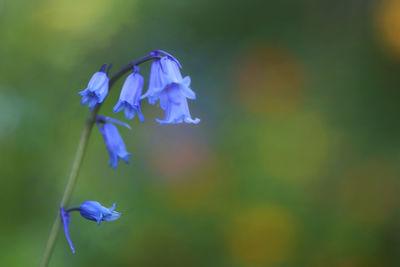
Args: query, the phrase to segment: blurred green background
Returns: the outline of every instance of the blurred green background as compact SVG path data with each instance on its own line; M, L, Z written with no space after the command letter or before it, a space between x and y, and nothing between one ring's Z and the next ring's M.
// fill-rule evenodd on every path
M50 266L234 266L400 266L400 122L400 1L317 0L241 1L83 0L56 1L0 0L0 200L2 207L0 226L0 266L36 266L43 251L70 169L88 108L80 105L79 91L85 88L92 74L105 62L114 62L113 72L130 61L157 49L167 50L181 61L184 75L190 75L198 99L189 103L192 115L202 120L199 125L158 125L153 119L164 117L161 108L143 102L142 107L147 122L141 125L136 118L130 122L134 130L119 129L132 155L129 166L121 162L116 171L108 167L108 155L99 130L94 129L71 205L78 205L86 200L96 200L107 206L117 203L117 210L124 214L118 221L97 225L73 213L69 233L78 253L73 256L63 234L59 236ZM111 114L122 84L123 78L111 91L100 113L125 120L121 114ZM140 67L147 82L150 64Z

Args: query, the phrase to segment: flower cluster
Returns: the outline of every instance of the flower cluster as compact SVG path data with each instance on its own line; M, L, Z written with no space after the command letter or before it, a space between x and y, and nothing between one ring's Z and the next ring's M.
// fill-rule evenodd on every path
M124 110L126 119L131 120L137 112L140 121L144 122L145 119L141 111L141 100L147 98L149 103L153 105L159 100L160 106L165 112L164 120L158 119L155 120L161 124L173 124L185 122L195 124L200 122L199 118L192 119L191 115L189 111L187 99L196 100L196 95L190 87L191 80L189 76L183 77L180 71L182 67L178 60L168 53L161 50L157 50L149 53L155 57L151 67L148 91L142 95L144 79L140 72L139 67L132 65L132 73L126 78L121 91L119 99L113 110L116 113ZM103 102L108 93L109 80L105 71L105 64L100 70L94 74L85 90L79 93L82 97L81 103L84 105L89 104L89 108L92 109L97 105Z
M165 115L164 119L155 119L159 124L170 124L183 123L198 124L201 120L198 118L192 119L189 109L187 99L193 100L196 99L196 95L190 87L191 80L189 76L183 77L180 71L182 67L179 61L167 52L160 50L155 50L148 55L153 57L150 74L148 88L145 94L142 94L143 90L144 80L137 65L132 65L132 72L127 77L123 85L118 102L113 109L114 113L124 110L125 116L128 120L133 119L137 113L140 122L146 121L141 110L141 100L147 98L149 104L155 105L158 101L161 109L165 111ZM110 166L116 169L120 158L128 164L130 154L128 152L115 124L116 123L131 128L125 124L109 117L98 116L96 121L99 129L104 139L110 158ZM85 90L79 93L82 97L82 105L89 104L89 108L92 109L103 102L108 93L109 79L105 71L106 64L99 71L94 74Z
M124 110L125 118L129 120L134 118L136 114L141 122L146 121L141 110L141 100L147 98L149 104L154 105L159 101L159 106L165 111L165 115L164 119L155 119L159 124L174 124L181 123L198 124L201 120L197 118L193 119L189 111L187 99L193 100L196 99L196 95L190 88L191 81L189 76L183 77L180 71L182 67L178 60L167 52L160 50L155 50L145 57L131 63L118 73L123 73L132 68L132 72L127 77L122 87L119 99L113 109L114 114ZM104 116L96 116L95 121L102 136L110 158L109 165L116 170L120 158L128 164L130 155L127 150L124 142L118 130L117 125L131 129L128 124L112 118ZM60 212L64 228L65 235L73 253L75 253L69 234L70 211L79 211L83 218L94 221L99 225L101 221L112 221L117 219L122 215L114 210L115 204L110 208L106 208L96 201L86 201L79 207L67 209L60 208ZM97 71L90 80L87 88L78 94L82 96L81 105L89 105L89 109L94 109L95 114L98 112L95 108L104 101L109 91L110 83L108 76L111 65L105 73L106 63ZM143 94L144 79L137 65L149 60L153 60L150 73L148 90Z

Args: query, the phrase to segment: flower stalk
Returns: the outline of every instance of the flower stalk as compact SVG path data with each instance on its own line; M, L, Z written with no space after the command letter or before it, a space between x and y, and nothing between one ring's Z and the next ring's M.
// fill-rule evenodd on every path
M102 102L93 108L89 113L84 125L71 170L63 195L60 205L61 208L65 209L68 205L77 182L79 171L83 161L93 126L96 121L96 117L98 114L102 104ZM54 249L56 240L61 227L61 217L57 208L57 214L50 232L46 245L45 250L42 256L39 267L47 267ZM150 54L132 62L126 65L113 75L109 81L110 90L114 83L126 73L132 69L132 67L154 59L158 59L161 57L156 53L152 52Z

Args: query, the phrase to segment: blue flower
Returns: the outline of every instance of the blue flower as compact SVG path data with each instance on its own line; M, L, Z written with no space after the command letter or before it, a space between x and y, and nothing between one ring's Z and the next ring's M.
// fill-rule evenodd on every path
M167 71L165 67L166 61L170 61L175 63L178 68L178 76L176 80L177 82L182 79L182 76L180 75L179 68L182 68L180 62L170 54L164 51L160 50L156 50L150 53L152 56L157 56L161 54L167 55L160 59L156 59L152 62L149 81L149 86L147 92L140 99L148 98L149 104L155 104L159 97L160 92L165 88L167 80L162 76L169 75L166 71Z
M167 53L159 50L155 52L167 54L160 59L153 62L150 75L149 89L147 91L142 97L143 98L147 97L150 104L154 104L159 98L161 108L166 111L164 120L157 119L155 120L161 124L180 123L184 122L196 124L200 122L199 118L192 119L188 107L187 99L196 99L196 95L190 88L190 83L191 81L189 76L183 78L180 71L181 65L176 59Z
M100 71L95 73L90 80L87 88L84 90L78 93L78 94L82 96L81 104L84 105L89 104L89 108L92 109L98 104L103 102L108 93L109 87L109 80L107 74L104 72L106 65L105 63L100 70Z
M127 152L126 147L122 138L119 133L117 127L113 123L119 124L124 126L130 129L129 125L126 124L115 119L110 118L101 116L97 116L96 121L97 119L98 128L102 134L107 149L110 157L109 165L116 169L117 165L118 165L119 159L123 159L127 163L129 163L129 158L131 154Z
M189 77L186 77L184 83L180 84L172 84L163 91L160 96L160 105L162 109L166 110L165 116L164 120L157 119L155 120L161 124L173 124L185 122L187 123L198 124L201 120L198 118L192 119L190 112L188 107L187 98L191 99L195 99L194 92L187 85L191 83Z
M164 120L157 119L155 120L161 124L168 124L181 123L183 122L196 124L200 122L199 118L192 119L188 107L187 99L196 99L196 95L190 88L190 83L191 81L189 76L184 77L183 79L179 69L179 65L173 60L168 57L162 57L162 66L164 75L160 76L164 86L163 90L159 92L160 105L162 109L167 111L166 112Z
M67 241L69 244L73 254L74 252L75 254L75 249L69 236L69 227L70 217L70 213L66 211L62 208L60 208L60 213L62 218L63 228L64 226L64 231Z
M162 85L163 83L164 88L169 85L175 83L182 83L183 79L182 74L181 74L179 65L176 60L171 59L171 58L167 56L161 58L161 62L163 75L161 75Z
M122 88L119 100L115 106L113 110L115 114L125 108L125 115L127 119L132 119L135 115L136 111L141 122L143 123L145 119L141 111L140 102L140 97L142 93L144 80L142 76L141 76L139 72L139 68L135 66L133 72L126 79Z
M141 99L148 98L148 102L153 105L155 104L158 98L158 93L162 90L164 86L162 82L162 77L161 77L163 74L162 69L161 60L157 59L152 62L149 81L149 86L147 91L143 96L142 94Z
M64 229L65 235L68 242L73 253L75 253L75 249L69 236L69 232L70 212L73 211L80 211L81 216L89 220L96 221L99 226L101 221L112 221L117 219L122 215L114 210L116 205L115 202L111 208L103 207L99 202L93 201L86 201L79 207L75 207L65 210L60 206L60 212Z
M112 207L108 208L107 208L103 206L98 202L94 201L86 201L80 206L79 210L81 215L85 218L89 220L96 221L99 226L101 221L112 221L117 219L122 215L114 210L116 205L115 202Z

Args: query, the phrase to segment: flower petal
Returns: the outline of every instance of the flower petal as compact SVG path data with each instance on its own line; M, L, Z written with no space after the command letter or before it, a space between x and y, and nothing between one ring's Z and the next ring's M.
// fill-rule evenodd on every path
M63 226L64 228L64 232L68 243L73 253L75 254L75 249L69 236L69 230L70 214L67 212L61 207L60 208L60 212L62 219Z

